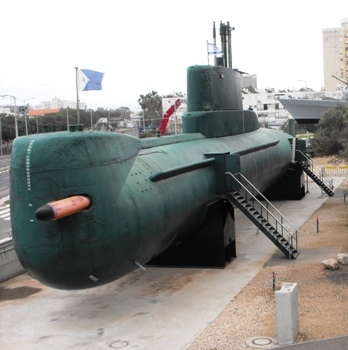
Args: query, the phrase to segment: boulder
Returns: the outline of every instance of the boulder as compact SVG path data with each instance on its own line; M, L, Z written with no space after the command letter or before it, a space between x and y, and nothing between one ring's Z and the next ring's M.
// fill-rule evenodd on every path
M348 253L340 253L337 255L337 259L338 263L342 264L343 265L348 265Z
M339 267L338 263L336 259L326 259L328 260L323 260L322 263L326 269L335 270L337 270Z

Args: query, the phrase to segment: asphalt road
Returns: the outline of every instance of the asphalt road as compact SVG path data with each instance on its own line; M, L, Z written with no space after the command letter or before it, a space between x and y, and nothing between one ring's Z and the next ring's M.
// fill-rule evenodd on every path
M9 198L10 188L10 175L9 171L10 165L10 156L5 156L0 158L0 241L7 238L11 235L10 214Z

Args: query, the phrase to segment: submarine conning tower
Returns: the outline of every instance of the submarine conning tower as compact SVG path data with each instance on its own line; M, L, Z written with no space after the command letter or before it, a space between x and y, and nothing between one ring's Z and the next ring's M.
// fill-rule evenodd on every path
M260 127L256 113L250 110L243 110L242 101L241 75L240 72L227 67L211 66L192 66L188 68L187 77L187 111L183 117L183 133L200 133L207 137L222 137L240 134L257 130Z
M207 137L222 137L235 135L253 131L259 129L259 124L257 116L255 112L248 110L243 110L242 95L242 77L241 72L228 66L232 64L232 59L226 59L218 58L216 61L218 65L212 66L208 65L190 66L187 70L187 111L183 117L183 133L200 133ZM223 29L220 28L222 46L223 48L223 57L231 56L230 32L231 27L221 24ZM215 24L213 34L215 39ZM228 51L226 45L224 43L228 43Z

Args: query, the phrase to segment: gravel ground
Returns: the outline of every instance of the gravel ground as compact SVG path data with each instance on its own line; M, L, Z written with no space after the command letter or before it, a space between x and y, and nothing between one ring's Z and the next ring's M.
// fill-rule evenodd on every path
M247 339L260 336L268 336L276 339L276 309L272 278L275 272L275 290L279 290L284 282L298 283L299 323L299 332L296 343L312 340L348 335L348 315L347 311L348 293L348 266L340 265L339 269L334 271L325 269L322 264L322 258L309 262L304 258L301 263L299 257L295 264L272 266L267 264L253 280L232 300L215 320L209 324L190 346L188 350L228 350L253 349L246 344ZM346 179L336 191L334 197L330 197L318 211L300 228L299 239L299 251L308 249L322 251L326 249L332 253L323 259L336 258L337 253L348 252L348 219L347 215L348 203L344 202L343 191L348 187L348 183ZM319 217L319 231L318 234L316 222Z

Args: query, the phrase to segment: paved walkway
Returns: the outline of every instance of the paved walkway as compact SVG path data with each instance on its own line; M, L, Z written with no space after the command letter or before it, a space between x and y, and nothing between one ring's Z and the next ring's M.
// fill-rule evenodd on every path
M256 227L237 210L236 215L237 245L237 258L224 269L207 269L149 268L145 271L138 270L113 283L94 289L79 291L61 291L48 288L24 274L0 284L0 331L1 347L7 350L16 349L34 350L41 349L117 349L124 348L138 350L161 350L166 349L185 350L204 329L248 283L262 268L278 250L263 234L256 234ZM309 182L310 193L302 201L281 201L273 203L298 229L322 205L327 198L314 183ZM335 178L335 187L339 186L344 178ZM292 263L283 256L284 263ZM309 350L313 348L300 348Z

